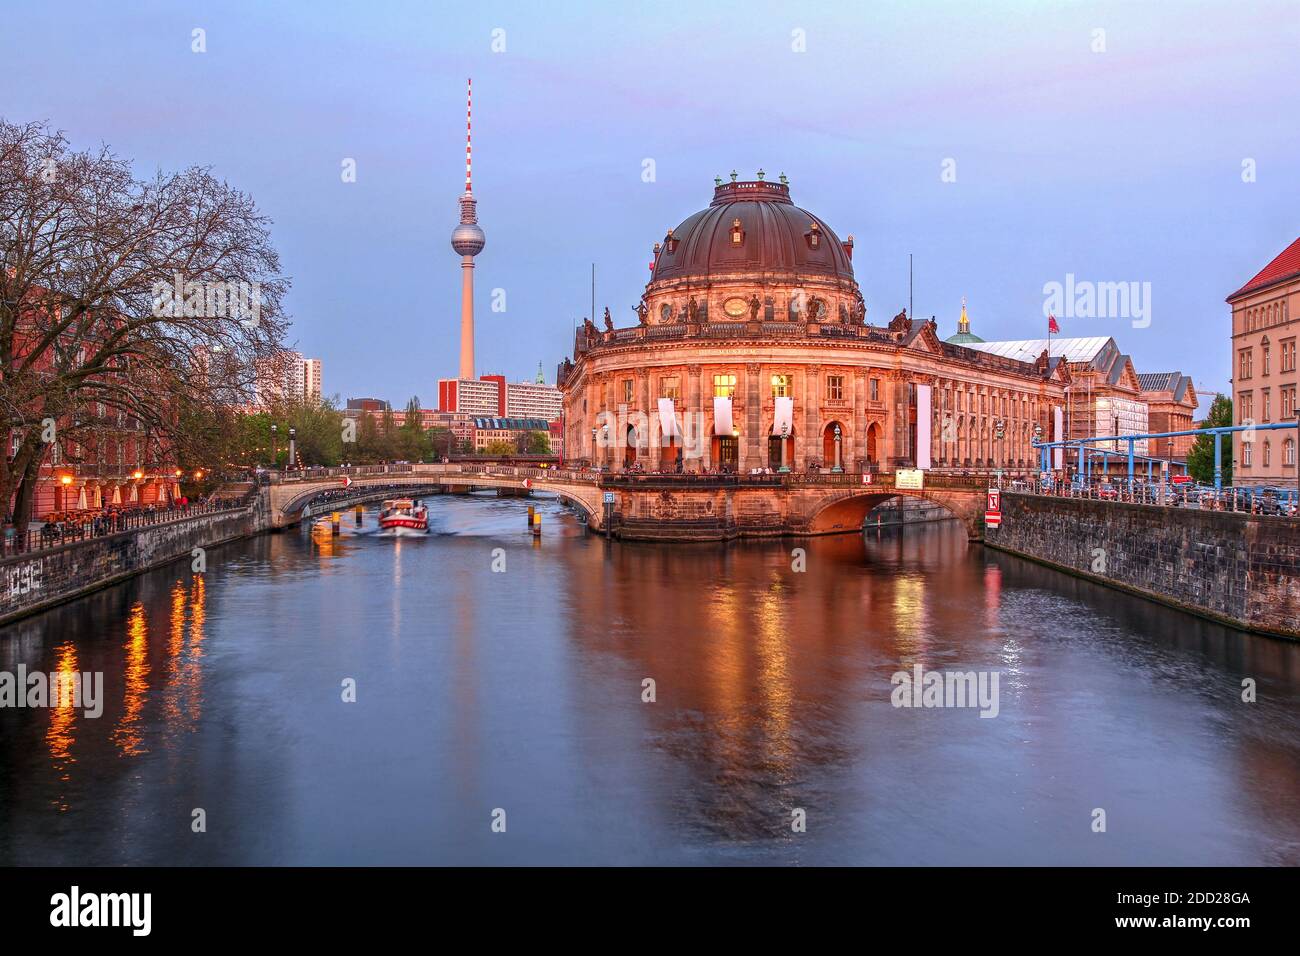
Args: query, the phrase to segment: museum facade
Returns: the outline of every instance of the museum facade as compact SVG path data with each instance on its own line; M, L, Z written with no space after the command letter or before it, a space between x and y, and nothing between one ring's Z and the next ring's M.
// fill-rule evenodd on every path
M885 325L872 325L853 268L853 236L841 240L826 221L792 203L788 183L763 180L716 182L713 201L655 243L652 273L630 327L616 328L606 308L603 329L588 319L575 334L574 355L559 366L566 456L619 471L891 471L898 468L953 469L1036 469L1035 427L1044 438L1061 436L1064 389L1071 375L1067 364L1044 353L1031 362L1003 357L939 339L935 319L914 319L901 312Z

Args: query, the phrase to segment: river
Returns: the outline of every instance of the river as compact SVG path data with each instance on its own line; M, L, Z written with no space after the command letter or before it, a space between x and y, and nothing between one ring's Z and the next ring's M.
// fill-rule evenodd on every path
M71 707L0 709L0 864L1300 864L1300 646L1234 631L968 543L956 521L822 539L669 546L612 542L588 534L558 501L542 499L543 537L527 534L522 500L475 495L432 498L432 533L398 540L377 533L374 511L322 542L295 530L212 549L201 575L183 561L0 630L0 670L103 672L102 715ZM922 669L998 675L996 717L975 708L893 707L891 675ZM1242 702L1242 679L1255 680L1257 701Z

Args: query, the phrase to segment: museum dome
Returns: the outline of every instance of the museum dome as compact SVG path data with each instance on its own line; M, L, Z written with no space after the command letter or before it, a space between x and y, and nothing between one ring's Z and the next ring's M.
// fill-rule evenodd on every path
M711 205L687 218L657 245L651 284L688 278L754 274L808 276L854 281L851 257L853 242L852 235L844 243L821 218L791 203L788 183L762 181L718 183Z

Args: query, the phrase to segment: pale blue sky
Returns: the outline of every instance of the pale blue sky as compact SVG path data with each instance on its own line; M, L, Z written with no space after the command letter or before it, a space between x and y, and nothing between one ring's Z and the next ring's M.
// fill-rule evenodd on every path
M1065 278L1152 283L1152 324L1142 330L1119 318L1063 321L1064 335L1114 335L1142 371L1183 369L1205 388L1226 388L1229 364L1227 296L1300 233L1300 2L1053 3L1049 2L647 3L149 2L3 3L1 115L10 121L49 120L83 147L106 141L146 171L201 163L252 195L276 222L274 236L295 286L288 300L298 347L323 359L326 392L436 402L436 378L455 374L460 268L449 243L462 184L464 77L475 82L475 190L488 247L477 259L479 371L531 378L542 360L549 381L571 343L571 325L589 311L589 263L598 265L597 305L627 324L647 278L651 243L710 199L714 174L786 171L794 200L856 239L855 264L873 322L884 322L907 303L907 253L916 254L916 314L935 314L949 335L965 295L975 331L988 339L1042 336L1043 284ZM507 290L507 312L488 310L491 288ZM206 29L207 53L190 53L192 28ZM343 158L357 159L358 182L340 181ZM1242 183L1244 158L1257 161L1258 182ZM957 182L940 181L944 159L956 159ZM643 159L656 160L656 182L641 181ZM491 52L492 30L505 30L506 52ZM792 30L805 31L807 52L792 51ZM1105 29L1105 53L1091 52L1095 28Z

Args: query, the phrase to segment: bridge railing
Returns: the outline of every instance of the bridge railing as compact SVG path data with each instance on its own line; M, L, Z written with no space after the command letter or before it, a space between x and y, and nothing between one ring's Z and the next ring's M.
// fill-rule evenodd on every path
M1227 488L1218 490L1189 484L1176 485L1159 482L1136 482L1131 489L1126 482L1045 482L1036 480L1027 482L1014 482L1004 486L1004 490L1037 496L1105 501L1175 508L1230 512L1268 517L1297 517L1297 493L1289 489L1273 489Z

